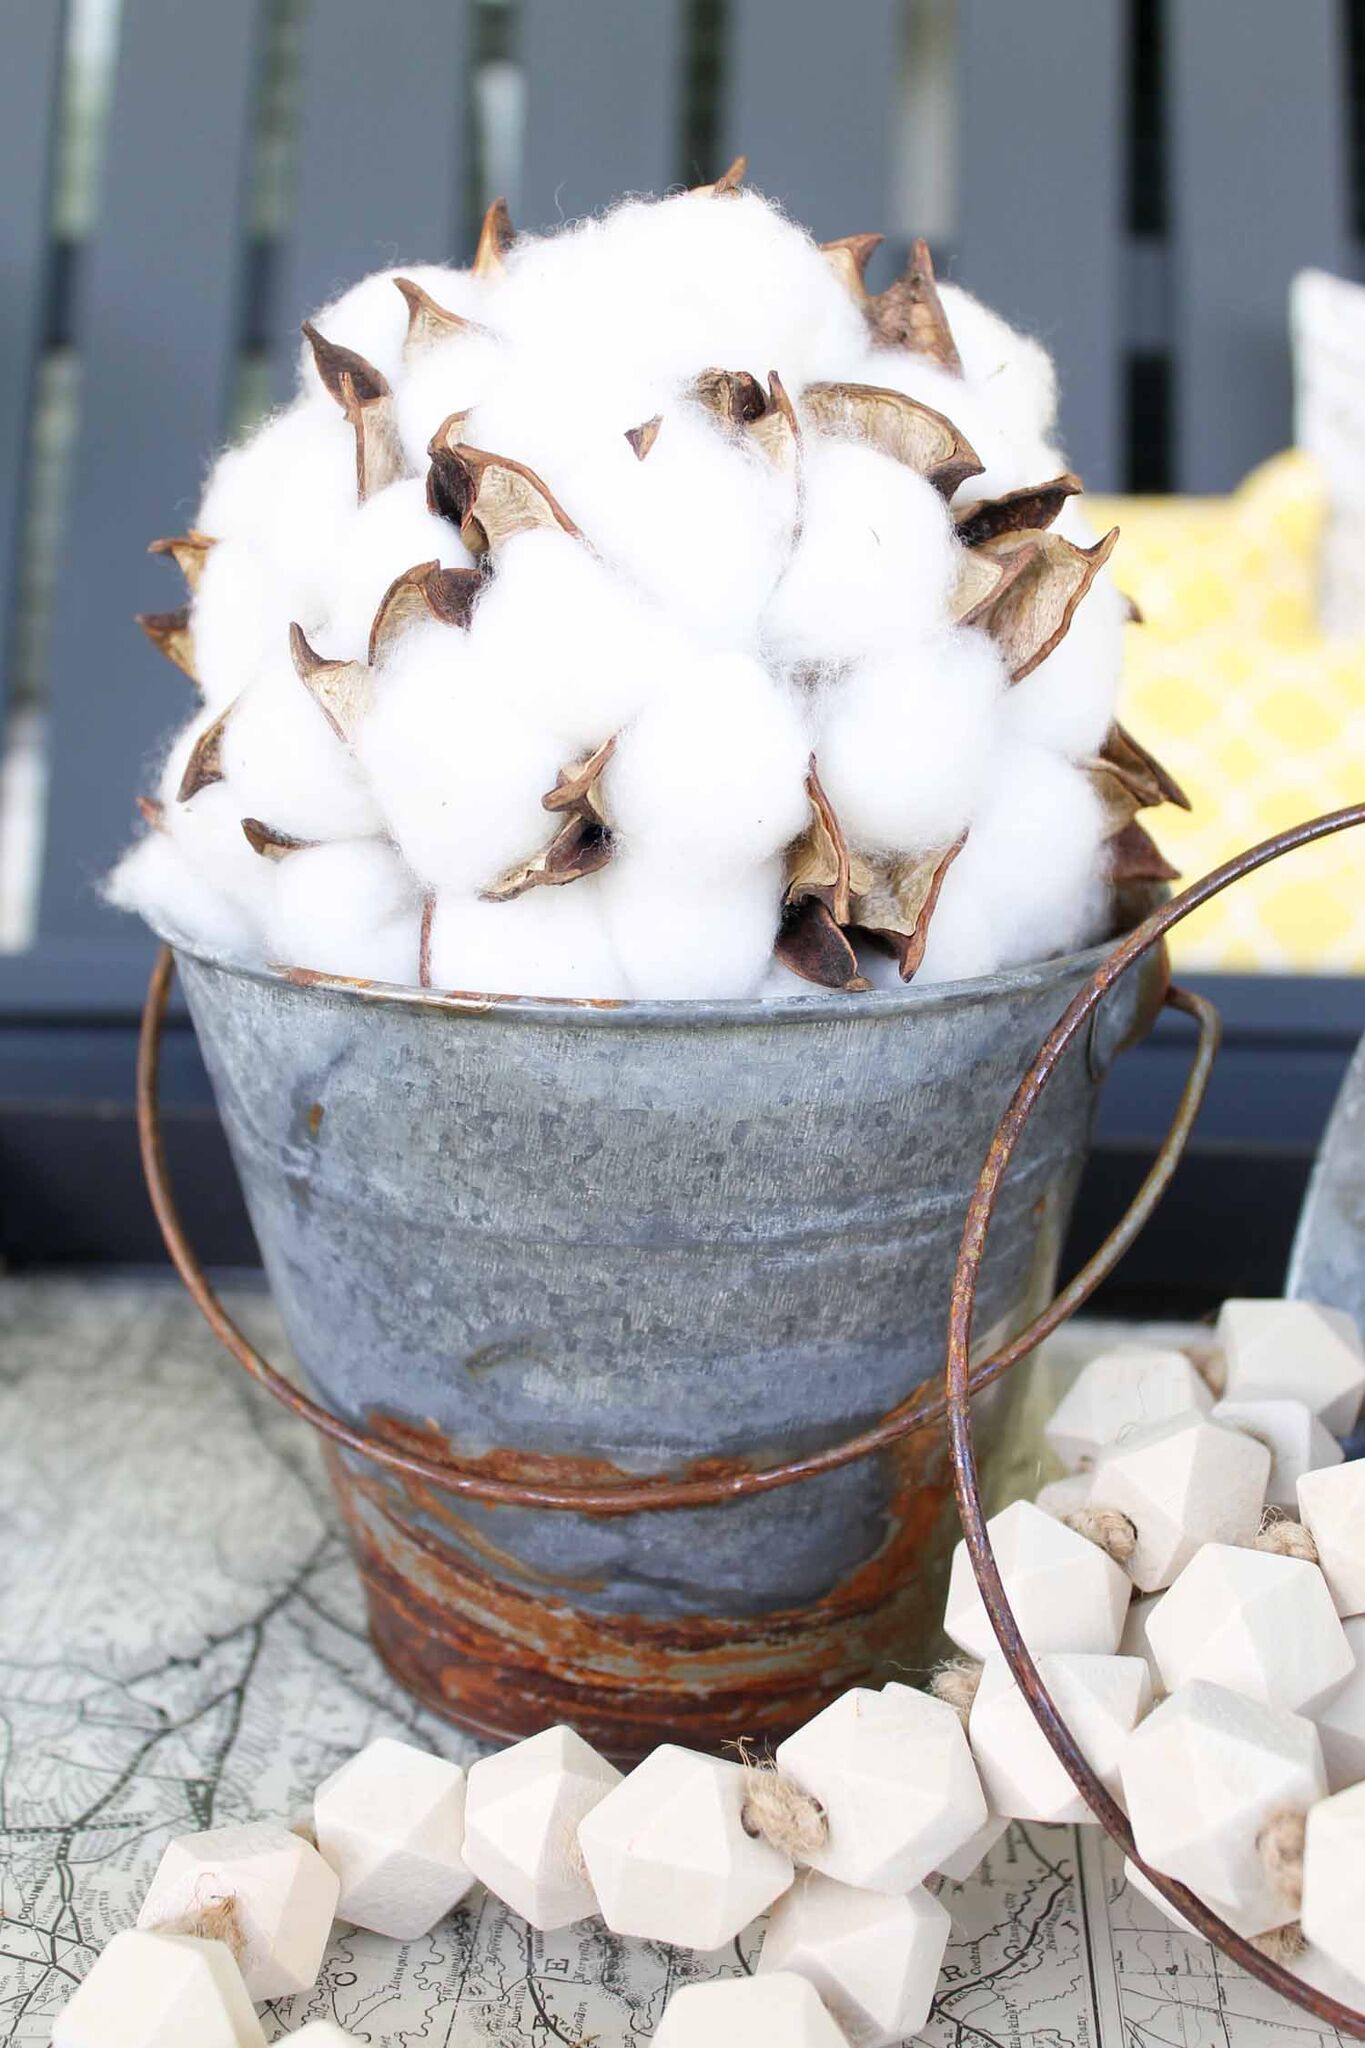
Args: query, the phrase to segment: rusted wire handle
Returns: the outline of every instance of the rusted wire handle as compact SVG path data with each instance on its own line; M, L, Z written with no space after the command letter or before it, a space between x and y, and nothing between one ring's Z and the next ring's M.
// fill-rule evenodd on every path
M1026 1650L994 1556L981 1500L974 1448L970 1399L977 1377L970 1370L970 1341L976 1291L989 1228L1008 1166L1033 1110L1066 1051L1087 1024L1113 983L1190 913L1246 875L1300 847L1365 822L1365 805L1355 805L1316 819L1268 839L1219 868L1160 908L1111 953L1068 1007L1024 1077L999 1124L968 1209L952 1288L946 1374L950 1437L959 1515L977 1583L1003 1654L1042 1731L1096 1818L1168 1902L1205 1936L1251 1974L1346 2037L1365 2040L1365 2016L1308 1986L1237 1934L1188 1889L1147 1866L1138 1855L1126 1815L1089 1766Z
M162 946L153 968L143 1014L137 1069L138 1124L143 1165L153 1206L171 1259L192 1299L222 1344L259 1384L328 1439L379 1466L482 1502L601 1515L710 1506L767 1492L853 1463L945 1418L948 1402L940 1379L926 1384L862 1433L793 1461L738 1472L678 1478L663 1474L596 1485L536 1484L494 1477L473 1466L407 1452L350 1426L286 1379L251 1343L220 1302L188 1240L169 1185L159 1114L159 1052L174 960L170 947ZM1171 987L1163 1000L1196 1018L1200 1039L1172 1125L1147 1176L1126 1214L1075 1278L1027 1328L975 1368L970 1381L973 1392L998 1378L1068 1318L1108 1275L1138 1234L1176 1171L1206 1090L1220 1035L1217 1013L1204 999Z

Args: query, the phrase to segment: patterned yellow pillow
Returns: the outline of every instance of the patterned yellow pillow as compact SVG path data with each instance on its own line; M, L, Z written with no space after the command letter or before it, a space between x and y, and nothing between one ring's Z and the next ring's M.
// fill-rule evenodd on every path
M1120 717L1170 768L1192 797L1190 814L1165 809L1155 815L1156 835L1169 858L1192 880L1253 842L1287 825L1365 797L1365 640L1328 641L1315 624L1314 585L1325 498L1313 464L1292 451L1267 462L1226 499L1099 499L1086 502L1101 530L1114 523L1122 530L1113 563L1119 582L1141 607L1144 623L1130 627ZM1211 904L1174 935L1173 955L1186 966L1233 971L1347 972L1365 970L1365 832L1364 828L1287 858Z

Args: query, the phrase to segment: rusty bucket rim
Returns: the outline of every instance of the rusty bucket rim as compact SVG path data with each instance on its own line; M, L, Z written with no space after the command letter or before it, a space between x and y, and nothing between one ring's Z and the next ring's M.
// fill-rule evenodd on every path
M1005 997L1034 993L1093 971L1125 934L1113 935L1083 948L991 974L938 983L862 991L823 991L763 998L571 998L443 990L330 974L317 970L245 963L170 928L147 920L156 937L177 956L213 971L285 991L331 997L359 1006L404 1011L419 1016L451 1016L545 1025L687 1030L841 1022L901 1014L916 1016L975 1007Z
M1320 1991L1253 1946L1186 1887L1148 1865L1139 1854L1127 1815L1092 1770L1027 1650L995 1559L980 1491L973 1437L970 1345L977 1282L996 1201L1006 1171L1032 1111L1062 1057L1093 1018L1112 986L1193 911L1249 874L1299 848L1365 822L1365 802L1322 815L1260 841L1182 891L1110 951L1049 1033L999 1122L972 1194L959 1246L949 1311L946 1394L954 1485L967 1555L1000 1651L1037 1724L1092 1814L1165 1900L1219 1950L1290 2003L1349 2038L1365 2040L1365 2014Z

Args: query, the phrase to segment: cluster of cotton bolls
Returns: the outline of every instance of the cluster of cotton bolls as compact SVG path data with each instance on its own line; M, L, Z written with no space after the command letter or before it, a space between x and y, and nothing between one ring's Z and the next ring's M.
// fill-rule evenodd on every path
M368 277L306 324L298 398L213 468L191 533L165 544L191 584L187 608L142 621L203 694L141 807L149 829L115 871L108 893L165 931L237 960L448 989L568 997L753 997L975 976L1095 939L1113 915L1113 891L1168 875L1135 812L1180 792L1113 720L1125 608L1051 437L1056 392L1047 354L957 288L937 287L922 244L899 282L874 298L862 280L872 235L820 247L732 172L713 186L619 208L545 238L518 238L495 206L469 270L422 266Z

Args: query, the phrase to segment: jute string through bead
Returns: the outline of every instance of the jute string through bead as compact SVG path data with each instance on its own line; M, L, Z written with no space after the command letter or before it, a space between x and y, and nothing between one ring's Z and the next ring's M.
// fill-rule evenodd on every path
M947 1659L935 1669L930 1680L930 1690L934 1696L953 1708L966 1726L981 1680L983 1666L979 1661L968 1658Z
M740 1817L747 1834L762 1838L796 1864L804 1864L824 1846L828 1833L827 1817L821 1804L779 1771L774 1761L753 1756L743 1743L739 1750L746 1774L744 1803Z
M1137 1547L1137 1529L1131 1518L1119 1510L1102 1507L1085 1507L1070 1512L1061 1518L1067 1526L1097 1545L1122 1567L1131 1561Z
M1248 1546L1259 1551L1294 1558L1313 1564L1320 1563L1318 1548L1310 1531L1290 1517L1272 1514L1268 1514L1261 1528Z
M236 1897L231 1894L223 1894L204 1901L183 1914L172 1916L158 1923L153 1931L164 1934L185 1936L223 1942L237 1963L242 1960L245 1944Z

